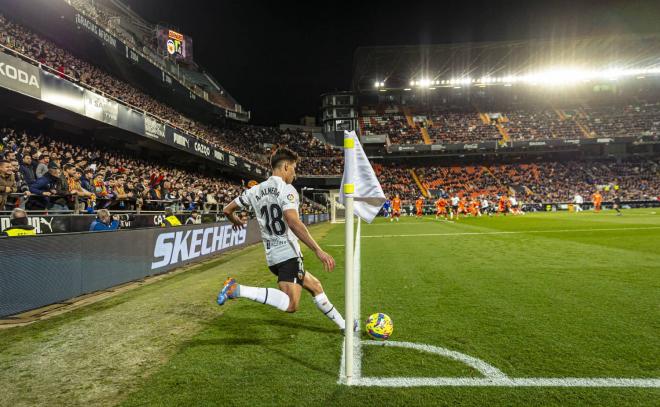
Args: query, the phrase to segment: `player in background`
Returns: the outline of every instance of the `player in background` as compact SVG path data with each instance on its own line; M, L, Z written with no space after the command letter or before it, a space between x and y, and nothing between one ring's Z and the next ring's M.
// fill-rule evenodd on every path
M584 198L578 193L577 192L574 198L574 209L575 213L583 211L582 206L582 205L584 202Z
M620 196L615 191L613 201L613 209L615 209L617 213L617 216L621 216L622 214L621 210L620 212L621 203Z
M390 198L389 200L388 198L383 205L382 210L383 208L383 216L386 218L390 216L391 204Z
M458 221L458 211L460 199L456 193L451 199L451 210L450 219L454 219L454 215L455 216Z
M518 201L517 201L516 197L512 195L513 196L509 197L509 202L508 202L510 206L512 214L514 215L518 215L520 214Z
M459 199L457 211L457 218L458 220L461 214L462 214L465 218L467 213L466 208L466 199L465 197L461 197L463 198Z
M417 217L421 218L423 215L423 207L424 201L422 197L420 196L415 202L416 213L416 217Z
M401 200L399 196L399 194L396 194L394 199L392 201L392 216L390 219L390 223L391 221L392 223L395 218L398 223L401 215Z
M476 199L472 199L470 202L470 210L471 214L475 217L481 216L480 209L479 201Z
M505 217L506 216L508 200L505 194L499 197L498 206L498 215L503 213Z
M592 200L594 207L594 211L596 212L601 212L602 196L598 190L592 195Z
M301 294L303 288L310 293L317 308L341 329L345 329L345 320L339 312L329 300L319 280L304 269L303 258L298 241L305 243L319 259L327 272L332 272L335 266L335 261L331 255L322 250L299 217L298 211L299 205L298 193L291 184L296 176L295 172L298 154L286 148L278 148L271 157L272 176L265 181L247 190L225 207L223 211L236 231L246 224L236 216L236 211L252 209L257 217L265 250L267 263L271 272L277 276L279 289L239 285L233 277L227 279L217 298L217 303L222 306L228 299L245 298L274 307L282 311L292 313L297 311Z
M436 209L436 215L435 219L438 220L440 216L446 220L447 220L446 210L447 202L441 195L436 201L435 203Z
M492 216L492 211L490 211L490 204L486 197L482 197L481 202L481 213L483 214L487 213L490 216Z

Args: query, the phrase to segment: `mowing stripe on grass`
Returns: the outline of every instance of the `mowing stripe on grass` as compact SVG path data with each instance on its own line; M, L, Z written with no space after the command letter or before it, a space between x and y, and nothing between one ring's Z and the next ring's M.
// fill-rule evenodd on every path
M649 227L634 227L612 228L600 228L578 229L537 230L517 231L474 232L462 232L440 233L403 234L371 235L363 235L362 238L380 238L403 237L437 236L459 236L482 235L494 235L517 234L542 233L560 233L583 232L608 231L621 231L644 230L649 230L660 229L660 226L653 226Z

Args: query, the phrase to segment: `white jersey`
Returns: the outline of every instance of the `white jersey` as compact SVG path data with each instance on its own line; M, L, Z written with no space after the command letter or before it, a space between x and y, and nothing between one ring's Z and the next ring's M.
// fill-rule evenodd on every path
M579 195L576 195L574 199L574 203L577 204L583 204L584 202L583 197Z
M451 198L451 202L452 206L458 206L458 204L460 200L458 196L455 196Z
M290 229L284 219L284 211L292 209L297 211L299 206L299 197L295 188L291 185L285 183L281 177L272 176L265 181L243 192L234 202L242 209L252 209L257 217L266 254L268 266L275 265L292 258L301 257L301 252L298 239Z
M489 206L489 202L485 199L481 201L481 208L483 209L487 209Z
M510 202L512 206L517 206L518 203L515 197L514 198L513 196L509 198Z

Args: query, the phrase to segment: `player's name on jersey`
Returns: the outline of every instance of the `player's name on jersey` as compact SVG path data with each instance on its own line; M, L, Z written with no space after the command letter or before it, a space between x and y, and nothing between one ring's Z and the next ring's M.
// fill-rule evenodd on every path
M263 189L262 189L258 195L255 195L256 200L258 201L262 199L264 197L268 195L279 196L279 192L278 188L274 187L268 187Z

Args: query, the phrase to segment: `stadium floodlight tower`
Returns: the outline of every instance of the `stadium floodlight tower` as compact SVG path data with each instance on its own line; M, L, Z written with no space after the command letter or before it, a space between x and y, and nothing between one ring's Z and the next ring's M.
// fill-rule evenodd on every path
M323 125L323 133L326 141L337 146L343 146L344 131L358 131L358 117L356 96L352 92L345 91L322 94L321 114Z

